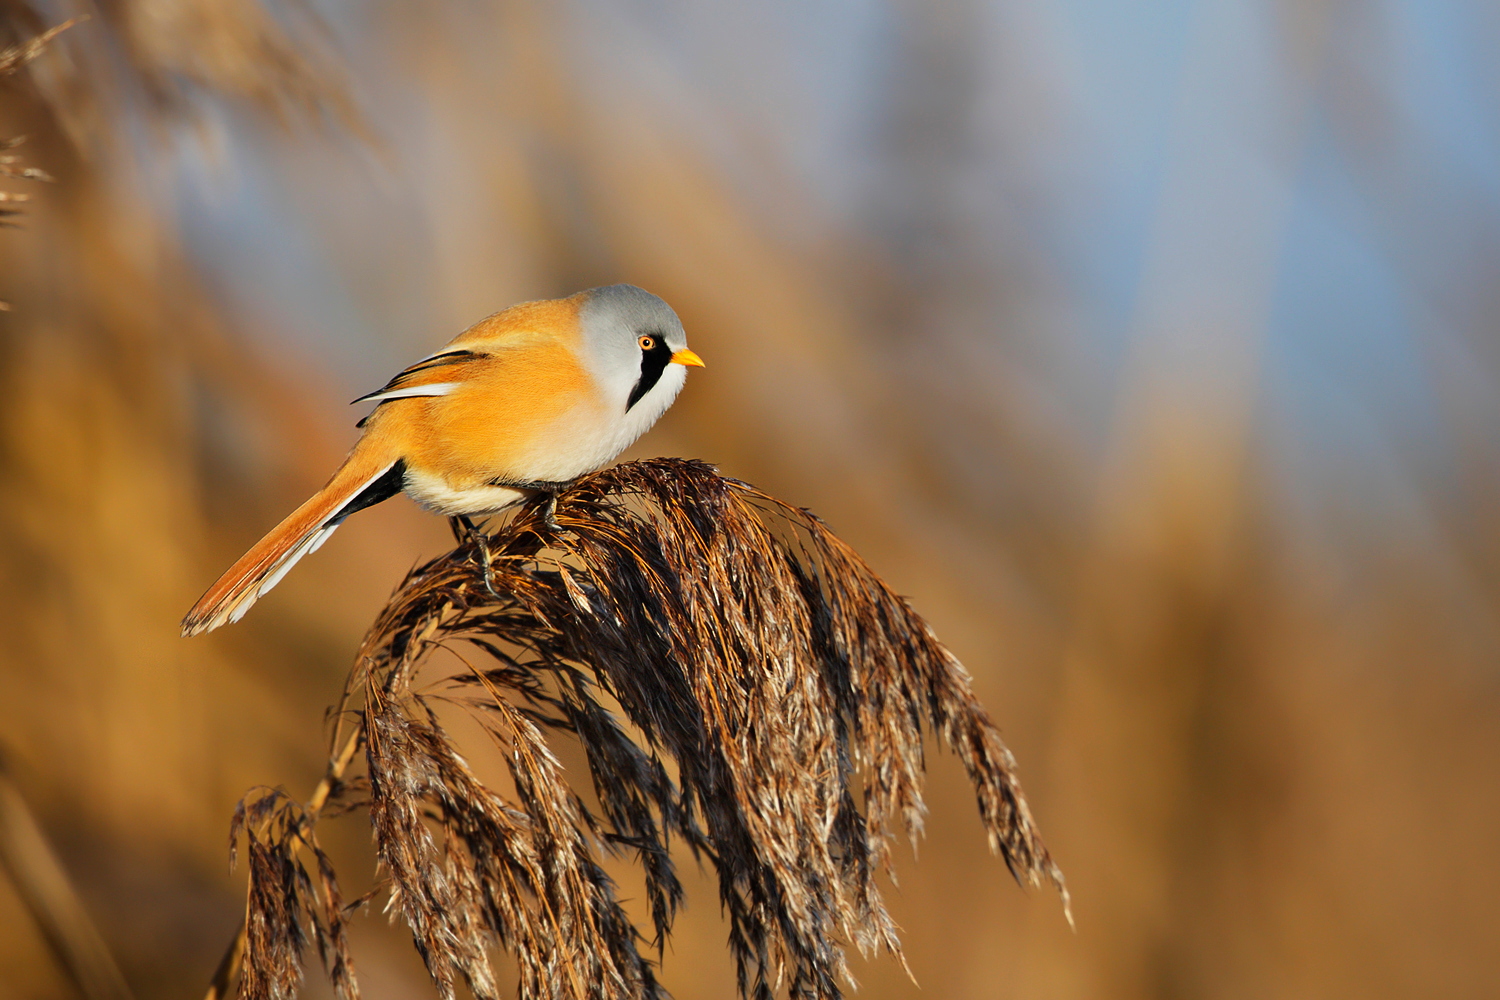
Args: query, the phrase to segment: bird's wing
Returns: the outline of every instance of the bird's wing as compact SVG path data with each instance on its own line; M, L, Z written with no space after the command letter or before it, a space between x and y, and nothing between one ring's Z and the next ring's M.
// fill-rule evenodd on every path
M422 396L438 396L448 394L462 381L466 365L486 357L484 353L463 349L442 351L421 360L400 372L379 389L355 399L353 403L369 401L381 402L392 399Z

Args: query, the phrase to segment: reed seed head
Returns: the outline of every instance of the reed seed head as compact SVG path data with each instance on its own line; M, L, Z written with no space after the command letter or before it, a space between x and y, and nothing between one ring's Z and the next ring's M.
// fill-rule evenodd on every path
M557 498L553 532L540 503L526 506L488 540L489 584L478 546L468 542L412 572L382 611L360 649L346 695L365 754L366 779L328 797L363 794L393 909L404 917L441 997L452 1000L460 982L480 1000L501 996L490 955L503 947L517 958L522 999L663 997L646 944L662 947L683 894L670 851L674 837L716 872L742 997L767 1000L783 987L794 997L837 998L850 980L844 948L901 953L876 882L895 832L915 839L922 829L923 732L932 731L966 766L992 846L1020 881L1064 885L1032 822L1009 755L960 666L917 614L816 518L693 460L659 459L625 464L580 479ZM334 903L322 901L293 856L310 842L307 822L286 820L251 839L251 923L243 997L289 996L303 944L299 913L342 971L341 995L357 996ZM464 705L505 752L515 797L505 797L479 780L434 710L438 699ZM626 914L597 858L600 851L633 854L644 871L651 923L648 939ZM548 744L561 733L584 748L596 805L573 790ZM317 851L321 889L338 892L331 868Z

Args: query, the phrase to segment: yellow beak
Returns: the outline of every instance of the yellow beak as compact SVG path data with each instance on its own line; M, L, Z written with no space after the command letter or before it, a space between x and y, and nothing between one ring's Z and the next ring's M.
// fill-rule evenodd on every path
M692 367L706 367L701 358L694 352L688 349L684 349L675 352L670 359L671 363Z

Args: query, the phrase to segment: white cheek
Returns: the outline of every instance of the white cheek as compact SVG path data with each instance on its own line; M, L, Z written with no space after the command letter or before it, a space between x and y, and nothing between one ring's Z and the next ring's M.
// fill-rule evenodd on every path
M659 380L636 404L627 411L619 424L612 458L628 447L654 424L670 406L684 385L687 371L682 365L670 364L663 372Z

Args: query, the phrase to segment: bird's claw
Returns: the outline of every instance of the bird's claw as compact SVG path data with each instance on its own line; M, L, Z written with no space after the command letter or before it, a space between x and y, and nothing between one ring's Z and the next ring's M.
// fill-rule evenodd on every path
M502 597L495 588L492 567L492 559L485 535L467 515L458 515L455 519L466 531L475 548L485 588L498 602Z
M543 519L548 529L555 534L561 534L566 531L557 520L556 516L558 497L558 493L549 491L543 510Z

